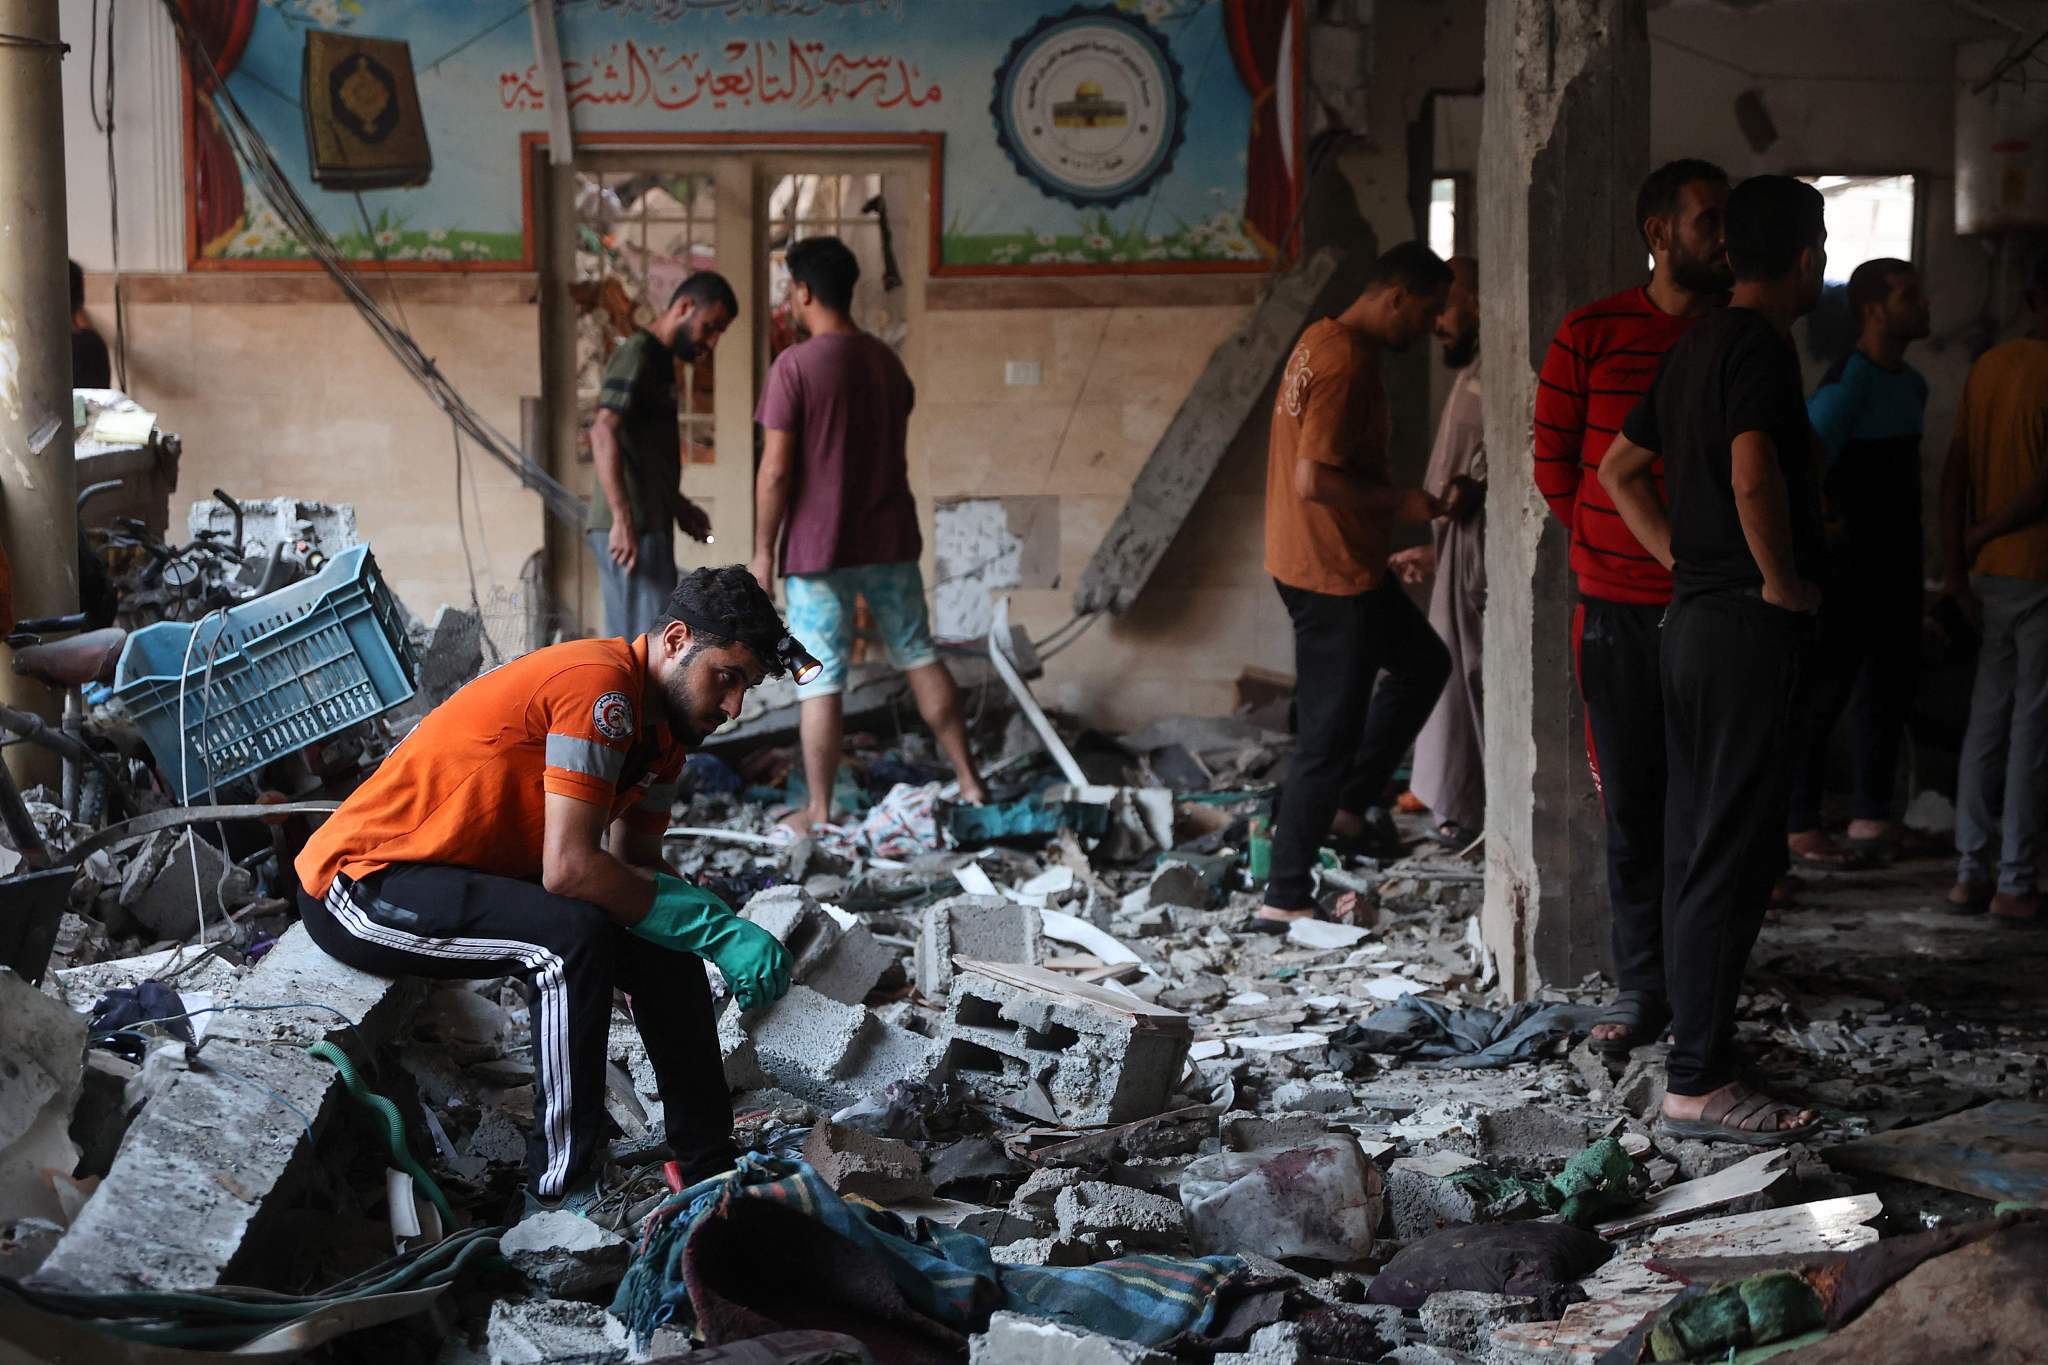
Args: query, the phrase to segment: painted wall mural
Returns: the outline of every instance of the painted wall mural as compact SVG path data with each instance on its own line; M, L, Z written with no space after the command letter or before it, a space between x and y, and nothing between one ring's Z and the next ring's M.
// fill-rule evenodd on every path
M568 116L580 141L836 135L930 147L934 158L933 259L940 274L1263 269L1293 222L1300 171L1301 0L593 0L556 0ZM523 139L546 131L551 113L524 0L184 0L215 69L271 146L287 175L349 257L420 268L521 269L532 267L531 209L520 152ZM303 268L307 256L240 170L203 99L188 111L188 225L196 268ZM408 139L402 154L354 176L332 149L374 162L379 152L365 138Z

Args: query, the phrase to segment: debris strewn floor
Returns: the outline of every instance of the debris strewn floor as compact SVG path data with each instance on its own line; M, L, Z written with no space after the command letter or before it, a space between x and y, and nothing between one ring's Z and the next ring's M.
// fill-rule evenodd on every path
M1411 829L1410 856L1389 864L1330 855L1319 875L1326 918L1259 933L1254 865L1286 738L1248 718L1162 722L1118 741L1080 734L1056 757L997 694L975 705L995 804L950 807L929 746L884 726L848 737L847 820L791 844L772 836L773 811L802 797L789 747L725 748L693 758L667 850L676 869L718 889L790 948L796 987L773 1007L743 1012L711 971L744 1163L712 1185L674 1189L656 1078L621 998L611 1028L611 1162L595 1209L521 1216L525 1135L536 1105L524 998L506 980L369 990L291 932L274 851L163 834L84 859L42 993L62 1017L99 1011L77 1085L39 1044L37 1085L0 1088L0 1272L29 1287L0 1301L0 1326L57 1342L113 1288L196 1291L224 1282L345 1300L310 1300L303 1323L341 1321L346 1350L433 1362L656 1359L697 1342L703 1359L830 1359L850 1336L876 1360L1547 1362L1664 1359L1843 1333L1953 1257L2026 1265L2042 1240L2020 1211L2048 1181L2048 1013L2038 991L2048 938L1939 909L1945 864L1932 860L1802 878L1797 909L1774 912L1754 956L1738 1029L1750 1065L1825 1112L1818 1138L1776 1151L1671 1139L1659 1132L1660 1049L1611 1069L1584 1041L1605 989L1597 977L1509 1005L1479 937L1481 850L1441 850ZM417 1271L432 1312L352 1295L394 1251ZM58 851L93 833L35 799L30 812ZM462 623L443 612L434 633L454 656ZM68 1139L52 1144L51 1105L70 1108ZM353 1058L355 1085L307 1047ZM371 765L402 720L349 759Z

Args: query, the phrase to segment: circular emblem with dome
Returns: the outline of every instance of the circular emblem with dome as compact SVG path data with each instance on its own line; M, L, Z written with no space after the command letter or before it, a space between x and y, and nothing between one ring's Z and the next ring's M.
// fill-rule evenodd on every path
M1169 170L1186 130L1187 106L1178 65L1165 38L1143 19L1111 8L1082 6L1041 20L1012 44L997 73L991 107L999 142L1019 171L1048 194L1079 207L1108 207L1142 193Z

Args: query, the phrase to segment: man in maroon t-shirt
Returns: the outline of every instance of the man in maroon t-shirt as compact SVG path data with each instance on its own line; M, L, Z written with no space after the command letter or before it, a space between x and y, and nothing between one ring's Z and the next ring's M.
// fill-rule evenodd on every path
M851 250L835 236L800 239L786 253L792 297L809 338L782 351L773 364L755 416L766 436L756 487L756 533L751 572L766 587L772 587L779 541L789 627L823 664L818 675L797 687L808 804L783 822L799 835L830 819L843 731L842 694L847 680L857 601L865 601L894 667L906 674L922 716L952 763L963 800L979 805L987 795L972 760L954 682L933 645L919 564L922 542L907 473L906 434L915 388L891 346L857 327L849 314L860 267Z
M1664 353L1709 309L1722 302L1733 281L1725 255L1724 211L1730 189L1726 172L1702 160L1677 160L1654 170L1639 190L1635 218L1654 263L1649 282L1572 312L1562 323L1543 363L1534 411L1535 481L1552 511L1571 531L1570 561L1580 598L1573 615L1573 650L1586 717L1588 760L1603 802L1617 999L1593 1029L1594 1046L1612 1057L1657 1038L1669 1019L1663 952L1664 827L1667 771L1660 666L1660 625L1673 591L1671 575L1633 538L1597 477L1598 466L1629 413L1652 385Z

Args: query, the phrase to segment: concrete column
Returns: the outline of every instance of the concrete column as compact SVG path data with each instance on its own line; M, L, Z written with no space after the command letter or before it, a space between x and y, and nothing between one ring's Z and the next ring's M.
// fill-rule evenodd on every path
M1607 919L1600 812L1583 753L1583 718L1571 666L1572 580L1567 566L1568 534L1548 513L1533 483L1531 423L1537 374L1549 341L1567 311L1644 277L1645 253L1630 222L1636 189L1647 170L1649 70L1646 0L1487 0L1484 130L1477 193L1486 366L1485 425L1490 467L1484 669L1487 710L1487 884L1482 926L1509 993L1522 998L1544 983L1569 984L1606 964Z
M0 536L12 565L14 606L18 618L67 613L78 609L74 459L71 417L66 201L58 8L48 0L0 0L0 127L8 131L0 140ZM0 668L0 701L58 721L62 699L40 684L14 675L10 661ZM13 770L22 783L57 781L61 764L46 751L25 744L11 749Z

